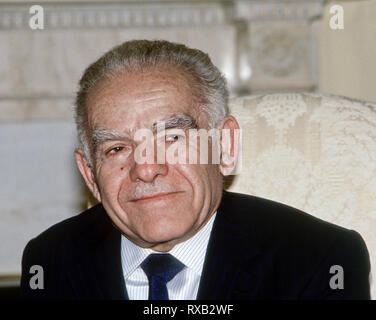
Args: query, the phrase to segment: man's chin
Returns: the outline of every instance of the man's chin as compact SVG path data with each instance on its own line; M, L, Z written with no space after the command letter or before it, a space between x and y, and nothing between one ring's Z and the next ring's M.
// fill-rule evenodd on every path
M173 226L169 227L163 226L160 228L154 228L150 230L145 231L143 237L144 241L149 244L151 249L158 251L162 248L168 248L162 251L167 251L171 249L176 244L184 241L187 230L177 230Z

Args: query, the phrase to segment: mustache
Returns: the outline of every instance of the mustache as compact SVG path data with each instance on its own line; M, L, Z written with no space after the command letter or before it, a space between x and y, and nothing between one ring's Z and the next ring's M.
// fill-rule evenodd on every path
M131 201L147 197L150 197L157 194L166 193L170 193L179 192L173 186L165 184L163 184L159 182L151 182L153 183L148 183L140 184L136 185L136 187L128 201Z

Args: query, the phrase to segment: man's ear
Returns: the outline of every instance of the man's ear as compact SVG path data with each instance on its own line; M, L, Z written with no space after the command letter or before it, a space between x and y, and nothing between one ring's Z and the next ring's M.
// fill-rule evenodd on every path
M240 128L238 122L233 116L229 115L224 118L219 128L221 132L221 143L220 148L221 152L220 163L219 167L220 171L223 176L227 176L231 174L234 170L237 163L238 156L239 152L240 138Z
M81 149L76 149L74 153L74 155L76 162L78 168L81 174L84 179L87 186L95 198L100 202L101 202L101 198L98 187L95 181L93 169L88 163Z

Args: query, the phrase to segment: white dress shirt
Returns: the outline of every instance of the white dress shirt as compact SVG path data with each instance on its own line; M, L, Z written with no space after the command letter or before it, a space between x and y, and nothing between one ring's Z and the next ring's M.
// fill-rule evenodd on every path
M184 264L186 266L171 280L167 284L168 295L170 300L195 300L197 296L208 243L216 214L216 212L201 230L200 230L191 238L183 242L176 245L168 252ZM123 274L129 299L132 300L148 300L149 285L147 277L140 265L147 256L152 253L160 253L153 250L139 247L122 235L121 240L121 257Z

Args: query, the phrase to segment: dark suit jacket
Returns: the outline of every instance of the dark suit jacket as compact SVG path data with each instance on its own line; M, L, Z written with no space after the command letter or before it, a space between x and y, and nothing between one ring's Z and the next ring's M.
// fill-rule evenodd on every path
M246 195L224 192L210 238L197 299L370 299L369 276L370 268L369 257L365 243L358 233L340 227L320 220L296 209L268 200ZM121 234L112 224L103 207L99 204L77 216L73 217L55 225L28 243L23 253L21 289L24 298L31 299L127 299L127 294L122 273L120 253ZM30 289L29 282L33 274L29 273L31 265L41 265L44 270L44 289ZM339 273L330 274L330 267L339 264L344 270L344 289L331 289L329 285L330 278Z

